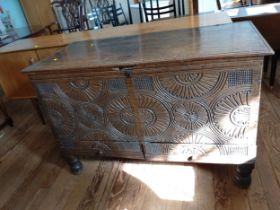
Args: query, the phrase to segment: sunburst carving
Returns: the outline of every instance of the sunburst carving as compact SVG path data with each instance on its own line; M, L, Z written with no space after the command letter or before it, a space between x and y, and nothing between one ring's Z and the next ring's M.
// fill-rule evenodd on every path
M213 123L215 127L219 132L228 137L240 138L244 138L244 136L249 125L250 119L250 107L248 101L248 92L244 93L245 92L239 92L234 94L228 95L222 98L214 104L213 111L214 116Z
M173 107L174 121L177 125L187 130L191 131L195 131L201 128L207 124L209 120L208 119L208 113L206 109L202 104L194 102L182 102L184 103L179 103L177 104Z
M160 101L153 97L146 95L139 95L137 99L138 99L138 103L141 119L143 126L145 136L154 136L159 134L163 132L168 128L170 121L169 113L168 112L166 108Z
M126 96L121 96L119 97L114 99L110 101L109 105L107 107L107 112L110 122L117 130L126 135L131 136L136 136L137 132L135 122L135 116L131 109L131 108L128 97Z
M161 85L167 92L176 97L187 99L190 99L203 96L213 91L218 84L222 82L225 78L225 73L215 73L217 74L209 73L179 73L177 74L169 77L163 76L159 76L158 78Z
M59 82L59 86L69 98L73 99L78 101L87 102L94 100L99 94L102 88L102 82L98 80L87 80L79 79L81 80L65 81Z
M170 120L168 111L162 103L156 99L150 96L146 95L138 95L137 98L139 113L141 119L145 137L146 136L154 136L166 130L169 124ZM114 127L122 133L131 136L137 136L136 129L136 115L132 112L128 98L126 96L122 96L111 101L107 109L110 121Z
M44 97L43 99L43 103L45 108L47 112L48 117L54 129L54 131L58 137L62 140L73 138L74 126L74 113L72 109L69 105L64 104L63 101L58 98L54 95L49 95L48 97Z

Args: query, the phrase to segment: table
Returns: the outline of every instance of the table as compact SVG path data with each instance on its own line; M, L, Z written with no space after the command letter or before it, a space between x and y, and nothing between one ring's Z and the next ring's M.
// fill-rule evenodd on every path
M113 37L133 35L141 33L148 33L178 29L200 27L210 25L222 24L231 22L230 18L225 13L220 14L209 14L197 16L192 16L161 21L142 24L137 24L92 31L77 32L73 33L52 35L50 36L44 36L16 41L10 44L0 48L0 61L1 65L0 74L0 81L3 87L5 94L8 98L18 99L34 97L36 93L28 78L19 71L25 67L52 54L73 42L79 41L103 39ZM13 83L9 82L13 79Z
M251 22L242 22L196 28L169 30L152 33L139 33L135 35L76 42L71 44L61 51L23 70L29 76L36 88L52 129L59 143L61 150L68 161L74 173L80 173L82 167L77 155L92 156L100 158L113 157L153 161L238 164L235 180L243 186L248 186L256 155L256 140L260 94L260 87L263 59L264 55L271 55L273 51L260 35Z
M257 6L239 8L227 10L226 12L229 16L234 22L240 21L244 21L249 20L253 22L256 27L274 50L276 51L275 55L272 58L270 82L269 81L270 86L273 86L276 72L277 62L279 56L280 44L280 27L276 24L280 22L280 3L273 3L275 4L255 5Z
M15 41L19 39L22 39L30 37L35 36L44 32L45 32L45 27L39 26L26 26L28 27L15 28L13 33L2 36L3 37L0 41L0 47L4 47L3 46Z

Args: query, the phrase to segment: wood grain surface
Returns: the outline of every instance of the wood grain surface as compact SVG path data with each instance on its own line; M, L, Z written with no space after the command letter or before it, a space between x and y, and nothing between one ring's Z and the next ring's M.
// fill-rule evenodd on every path
M128 164L132 165L135 171L144 170L147 174L151 163L116 161L83 160L85 171L79 176L71 175L67 166L61 158L54 139L48 127L42 125L39 118L33 113L31 103L15 101L9 103L9 111L14 114L15 128L6 127L1 133L0 144L0 180L1 184L0 203L0 209L6 210L10 209L29 210L37 209L44 210L54 209L59 210L82 210L127 209L132 210L161 209L184 210L182 209L209 210L279 210L280 183L280 178L277 172L279 168L277 161L280 153L276 149L280 147L279 140L279 127L278 122L280 117L277 111L280 104L280 100L272 94L268 88L263 87L258 138L259 151L256 168L253 173L253 182L248 190L241 190L232 185L232 181L229 175L234 167L228 166L200 165L185 165L194 169L195 179L195 193L192 201L173 200L161 199L146 183L124 171ZM153 164L156 168L162 166L180 168L181 164ZM179 178L175 174L173 181ZM158 185L165 185L160 181ZM187 173L185 177L190 178Z
M94 40L115 37L127 36L147 33L163 31L167 31L188 28L192 28L230 23L232 22L230 18L224 13L220 13L216 14L215 13L211 14L204 14L193 16L189 16L185 17L152 22L143 24L136 24L128 25L120 27L115 27L105 28L101 30L95 30L80 32L59 34L55 35L32 38L23 40L19 40L8 45L0 48L0 53L4 53L11 52L27 50L39 49L65 46L71 43L79 41Z
M273 52L269 46L250 22L239 22L237 23L227 24L197 28L168 31L145 34L141 34L133 36L111 38L99 40L73 43L61 51L56 53L48 58L33 65L23 70L23 72L33 73L37 71L41 72L53 70L57 72L70 71L72 69L77 70L81 73L84 71L80 69L95 69L100 72L100 68L109 67L129 67L139 65L144 65L161 63L176 62L211 59L256 56L271 55Z

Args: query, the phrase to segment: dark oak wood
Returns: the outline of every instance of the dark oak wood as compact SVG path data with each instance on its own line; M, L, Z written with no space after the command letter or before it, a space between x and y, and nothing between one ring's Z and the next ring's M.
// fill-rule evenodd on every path
M56 34L51 36L45 36L27 39L23 40L19 40L6 46L0 48L0 54L15 52L19 51L40 50L49 48L64 47L74 42L81 41L94 40L124 36L134 35L148 33L174 30L179 29L194 28L206 26L223 24L232 22L230 18L224 13L208 13L192 16L188 16L174 19L170 19L163 21L150 22L145 24L134 24L126 26L122 26L121 28L105 28L101 30L95 30L73 33Z
M13 127L13 121L9 114L8 113L5 102L4 101L3 96L0 96L0 110L2 113L4 117L4 121L0 124L0 131L3 128L7 125L9 125L9 126Z
M32 98L34 99L31 99L32 104L35 110L38 114L38 115L40 118L43 124L45 124L45 120L42 112L41 109L39 102L37 98Z
M191 162L235 164L242 164L256 157L256 140L260 92L261 71L264 56L274 53L258 32L250 22L243 22L223 25L146 34L83 42L77 42L70 45L63 50L23 70L31 79L37 90L46 115L63 153L74 157L78 155L135 159L157 161ZM78 162L75 158L71 162L73 170ZM237 177L243 176L243 169Z
M167 64L171 62L188 61L205 60L221 58L240 58L248 56L262 56L266 54L273 54L273 52L255 28L250 22L244 22L240 23L228 24L214 26L160 32L156 33L142 34L131 36L127 36L74 43L65 48L63 51L58 52L51 56L46 60L37 63L22 71L30 75L34 74L38 77L50 74L51 71L67 73L71 71L71 73L76 71L80 74L90 68L95 72L103 72L99 69L101 68L115 75L119 75L120 71L119 67L135 67L133 73L137 73L137 69L141 68L141 65L155 64L159 62ZM251 37L246 35L251 33ZM41 74L36 74L37 70Z
M138 210L149 209L184 210L188 209L227 210L278 210L280 203L279 199L280 195L279 151L280 119L279 111L280 101L267 87L263 85L260 113L260 119L258 137L258 152L255 169L252 174L252 184L248 189L240 190L233 184L231 175L234 171L234 166L223 166L210 164L190 165L163 163L152 163L140 161L134 162L128 160L122 161L96 161L82 159L84 170L78 177L69 173L68 167L59 154L55 140L49 128L41 124L39 119L32 110L32 105L27 101L11 101L8 105L8 111L14 114L14 121L22 123L15 123L15 128L5 127L0 140L0 156L1 160L0 175L1 190L0 197L0 209L11 209L15 210L30 209L42 210L47 209L66 210L105 209L134 209ZM180 195L174 200L159 197L164 193L168 195ZM188 202L183 198L194 195ZM159 191L154 191L153 186L158 186ZM136 172L129 175L129 171ZM193 185L195 190L190 190ZM129 167L130 170L123 170Z
M234 180L237 185L242 188L248 188L250 185L252 180L251 179L251 174L253 170L255 167L255 162L253 161L250 162L252 163L247 163L240 165L236 166L236 174Z
M82 171L83 166L82 165L78 156L72 155L63 154L63 156L66 161L70 166L71 172L76 175L79 175Z

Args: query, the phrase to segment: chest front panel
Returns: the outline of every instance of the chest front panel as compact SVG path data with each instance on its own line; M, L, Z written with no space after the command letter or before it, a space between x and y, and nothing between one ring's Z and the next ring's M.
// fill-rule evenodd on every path
M156 66L139 69L131 69L129 75L125 71L119 78L101 77L95 78L91 76L76 77L58 80L37 81L36 86L40 94L41 100L54 131L61 145L62 149L82 154L155 160L174 161L187 161L219 163L237 163L247 161L256 156L256 140L262 60L251 61L221 62L217 64L206 63L191 65L179 64L167 66Z

